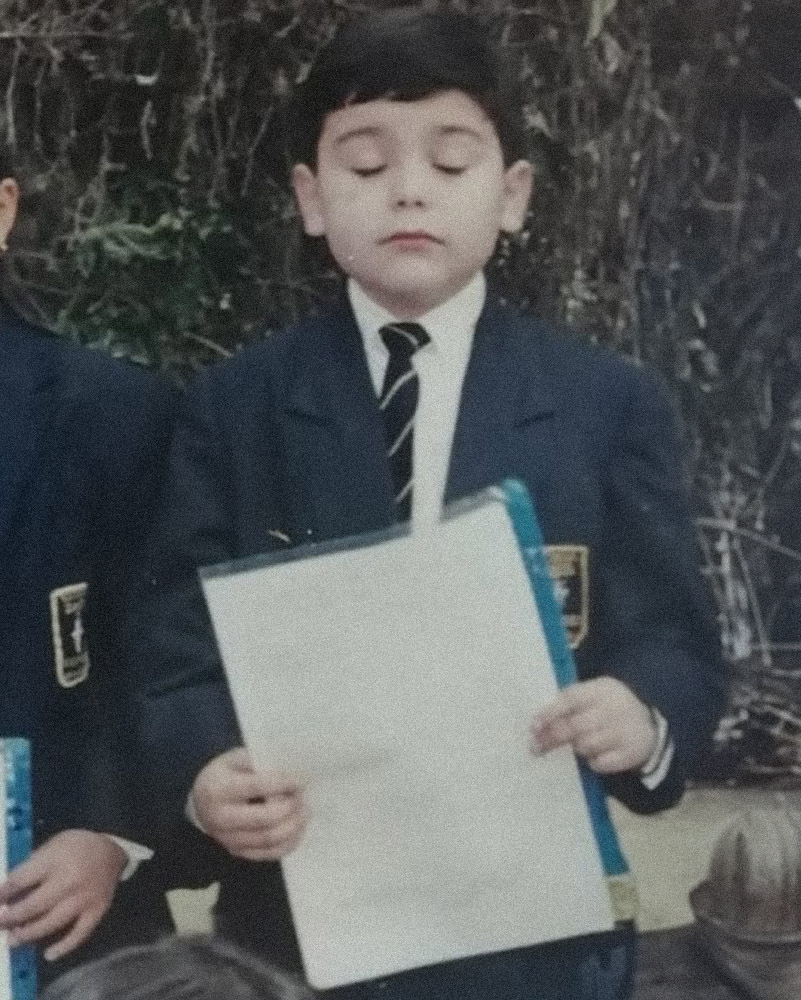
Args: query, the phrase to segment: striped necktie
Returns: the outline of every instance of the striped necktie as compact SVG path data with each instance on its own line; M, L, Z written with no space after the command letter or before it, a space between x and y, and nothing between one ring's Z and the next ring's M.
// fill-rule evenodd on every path
M414 422L419 396L419 378L411 360L415 352L430 341L429 336L420 324L400 322L382 326L379 333L389 353L389 359L379 400L379 405L384 421L388 457L391 469L398 521L406 520L411 516L413 477L412 463Z

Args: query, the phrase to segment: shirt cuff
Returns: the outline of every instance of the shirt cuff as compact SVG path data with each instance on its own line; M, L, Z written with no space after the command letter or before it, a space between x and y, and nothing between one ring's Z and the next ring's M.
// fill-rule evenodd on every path
M139 844L117 836L112 834L104 834L124 851L127 859L126 864L121 873L119 879L120 882L128 880L137 870L140 864L151 859L154 853L151 849Z
M666 720L656 708L648 706L657 732L657 737L654 750L640 771L640 780L647 790L653 791L660 785L667 775L674 756L675 746Z
M191 792L187 797L184 812L186 818L192 825L206 835L208 833L204 828L198 817Z

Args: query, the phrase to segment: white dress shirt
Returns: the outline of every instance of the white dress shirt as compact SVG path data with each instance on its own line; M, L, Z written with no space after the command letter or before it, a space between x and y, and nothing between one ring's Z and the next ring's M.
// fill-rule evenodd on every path
M416 320L428 333L431 342L414 352L412 361L419 378L419 399L414 423L413 462L412 529L419 532L440 520L462 388L472 347L476 325L486 299L486 281L481 271L468 285L447 301ZM354 280L350 279L347 286L349 299L362 340L375 393L379 398L390 354L378 333L383 326L398 322L398 318L372 300ZM653 791L665 778L674 754L674 745L664 716L651 707L657 735L653 753L641 770L640 777L646 788Z
M151 859L154 854L153 850L130 840L111 834L104 834L122 849L126 856L126 863L119 877L119 881L127 881L137 870L140 864Z
M417 530L440 520L462 387L472 346L475 328L486 298L486 282L481 272L469 284L449 300L416 320L428 333L431 342L414 352L412 362L419 377L419 399L414 424L413 463L412 525ZM348 284L348 292L355 319L363 340L369 369L376 396L380 395L390 355L379 334L381 327L399 320L370 299L357 283L352 280Z

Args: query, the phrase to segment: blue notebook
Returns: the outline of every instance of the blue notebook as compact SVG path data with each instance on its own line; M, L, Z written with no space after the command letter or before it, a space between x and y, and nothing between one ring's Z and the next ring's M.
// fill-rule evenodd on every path
M635 916L636 896L597 775L579 766L560 801L544 812L534 797L549 770L568 776L563 754L527 768L524 754L509 755L508 725L525 732L525 698L575 681L576 674L562 613L581 618L569 596L560 607L555 595L548 557L529 496L521 483L509 481L448 506L441 529L410 533L408 525L313 545L286 543L280 550L199 571L244 739L257 763L298 773L307 784L312 815L328 818L283 865L308 979L322 989L428 964L590 932ZM531 907L544 886L560 892L559 870L551 864L548 823L576 822L577 805L596 844L595 883L582 842L564 843L565 893L583 893L575 873L587 863L587 908L583 916L567 905L553 922L548 907ZM524 847L521 868L507 881L505 849L541 842L544 852L534 860ZM459 861L443 850L437 828L459 830ZM500 848L469 868L477 837L486 835ZM511 768L498 785L486 784L495 755ZM532 666L553 672L528 686L524 671L530 648ZM485 668L508 649L510 670L498 673ZM417 938L421 920L438 920L439 933ZM471 798L473 787L485 788L491 812ZM510 908L488 913L512 886ZM414 810L416 802L428 803L425 817ZM604 884L607 890L604 918L599 915ZM503 728L480 730L490 718ZM569 619L574 640L581 630ZM486 757L472 757L477 744ZM502 789L516 789L507 802ZM453 737L452 754L442 744Z
M2 806L3 871L9 871L28 857L32 847L31 776L30 746L26 739L0 739L0 766L2 770L2 785L0 791ZM8 947L4 942L0 952L0 997L4 1000L36 1000L36 975L35 952L33 946Z
M510 479L498 487L514 529L542 622L558 686L564 687L577 681L577 673L560 606L556 598L547 551L528 490L521 482ZM635 885L608 811L605 794L599 777L583 762L579 761L579 770L591 820L597 841L615 915L618 921L632 920L637 916L638 903Z

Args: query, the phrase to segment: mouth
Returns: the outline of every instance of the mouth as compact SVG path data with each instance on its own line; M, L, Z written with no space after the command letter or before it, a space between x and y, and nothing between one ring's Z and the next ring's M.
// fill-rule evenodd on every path
M383 245L389 245L411 249L420 249L431 246L438 245L442 245L444 241L424 230L410 230L406 231L398 231L381 241Z

